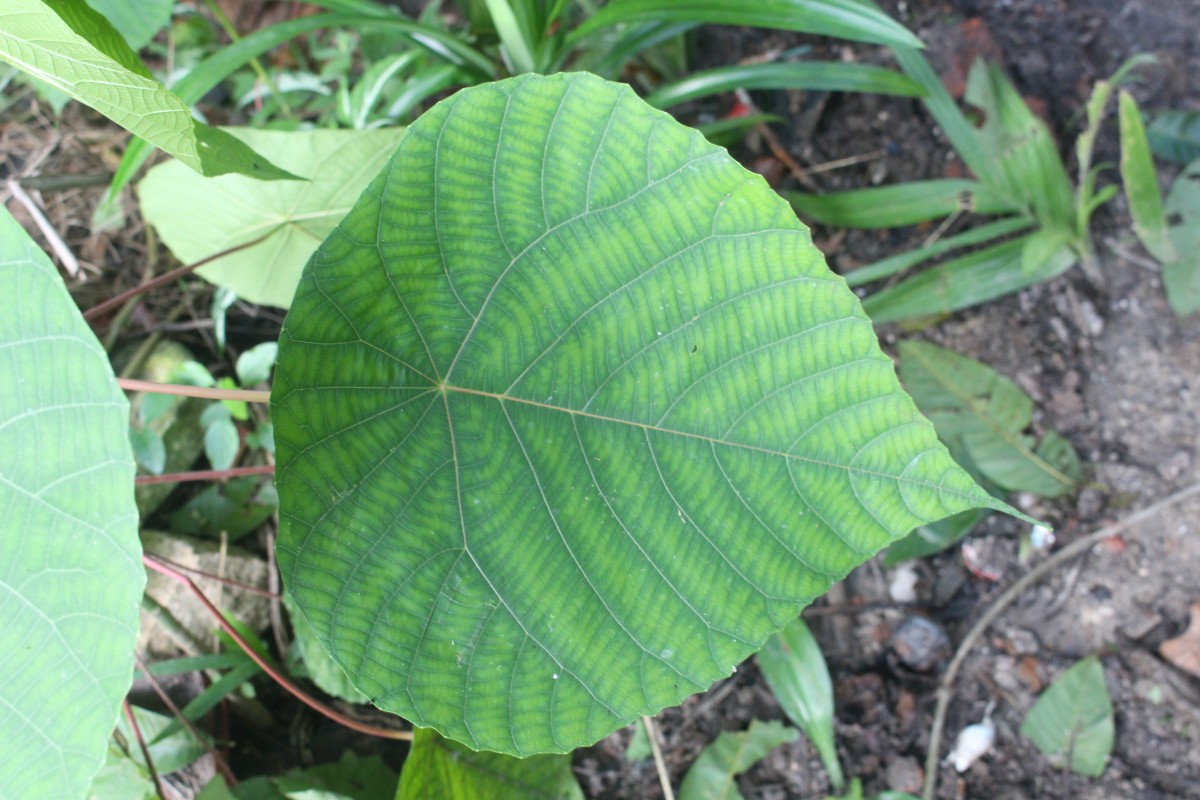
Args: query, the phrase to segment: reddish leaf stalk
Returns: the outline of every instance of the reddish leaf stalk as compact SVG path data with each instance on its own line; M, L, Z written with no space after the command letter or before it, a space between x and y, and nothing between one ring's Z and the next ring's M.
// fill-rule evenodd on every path
M172 473L160 475L142 475L135 478L135 485L215 480L254 475L268 475L274 473L274 465L256 465L258 466L239 467L222 470L206 470Z
M258 653L225 618L221 612L189 577L149 556L143 555L143 561L146 566L174 580L187 588L205 607L231 639L270 677L283 688L311 709L348 728L364 734L390 739L412 741L412 732L378 727L359 722L333 709L305 692L279 671Z
M155 787L156 794L161 800L165 800L165 797L159 775L156 769L151 755L128 699L124 699L123 705L124 714L133 732L144 759L146 766Z
M249 593L276 599L280 597L279 593L225 577L183 564L158 554L152 554L153 558L175 569L221 583Z
M230 400L254 403L270 403L270 392L265 390L226 389L210 387L200 387L181 384L167 384L128 378L118 378L117 383L124 390L134 392L138 391L217 400Z
M256 239L221 251L191 264L180 267L115 296L92 307L83 312L83 317L88 320L92 319L122 305L129 300L158 287L171 282L199 268L222 258L258 244L272 234L268 233Z

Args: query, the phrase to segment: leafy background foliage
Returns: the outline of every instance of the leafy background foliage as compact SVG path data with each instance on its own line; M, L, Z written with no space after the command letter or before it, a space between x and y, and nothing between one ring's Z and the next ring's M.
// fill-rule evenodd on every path
M282 515L279 557L287 586L315 631L360 691L381 706L471 745L516 754L567 750L709 686L858 562L917 525L981 504L1001 507L952 462L898 384L854 295L828 269L786 204L724 153L619 86L583 75L520 78L458 93L411 126L393 160L309 264L284 328L273 395Z
M137 636L138 606L146 577L141 567L133 493L134 464L127 433L129 405L115 383L106 354L82 319L53 265L6 210L0 209L0 291L9 303L0 320L0 362L6 382L0 397L0 602L0 738L5 756L0 759L0 797L81 797L105 760L107 740L132 679L131 653Z

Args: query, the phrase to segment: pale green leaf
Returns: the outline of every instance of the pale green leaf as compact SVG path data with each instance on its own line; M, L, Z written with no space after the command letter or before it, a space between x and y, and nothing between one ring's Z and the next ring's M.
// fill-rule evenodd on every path
M1184 316L1200 311L1200 158L1187 166L1174 182L1167 198L1164 208L1169 226L1168 232L1178 257L1173 260L1163 264L1163 281L1168 301L1177 315Z
M214 470L222 470L229 469L232 465L236 456L239 444L239 436L236 426L228 416L226 417L215 420L205 426L204 447L206 456ZM221 408L221 406L214 404L211 408Z
M276 342L263 342L242 353L236 361L236 372L238 376L238 382L244 387L251 387L267 381L276 361L278 346Z
M724 732L701 753L686 775L680 788L679 800L743 800L734 779L766 756L774 748L797 739L799 732L776 721L763 722L759 720L752 720L746 732Z
M146 770L132 758L131 754L117 745L115 741L110 741L105 762L94 778L86 794L87 800L157 800L158 794ZM130 746L136 748L135 740L127 740Z
M520 759L494 752L475 752L457 743L439 736L434 730L422 728L415 731L412 748L403 768L397 799L434 798L438 800L583 800L583 794L571 770L570 757L561 755L543 755Z
M844 782L835 744L833 687L827 666L820 646L802 619L798 618L783 630L769 638L757 657L760 669L776 699L790 720L801 728L817 749L835 789L841 789Z
M7 211L0 208L0 292L7 306L0 322L0 498L0 684L0 798L82 798L103 762L121 701L131 684L140 597L145 583L133 496L134 463L128 435L129 405L116 383L108 359L50 262Z
M1073 488L1080 476L1078 460L1068 442L1056 435L1035 451L1032 437L1024 433L1032 418L1033 402L1017 385L984 364L928 343L908 341L900 343L900 373L905 386L925 415L931 419L943 440L959 442L982 475L996 484L1010 490L1029 491L1048 497L1058 496Z
M1006 210L1007 205L996 198L986 186L976 181L961 179L939 179L881 187L852 190L821 195L793 192L786 194L789 200L803 218L838 227L875 229L909 225L947 216L955 212L996 213Z
M702 136L641 102L627 87L578 74L521 78L464 90L425 114L407 133L392 161L309 263L282 332L272 400L281 505L279 560L288 589L335 660L375 704L476 747L514 754L569 750L712 685L850 569L915 526L980 505L1002 508L951 461L898 383L855 296L833 275L786 203Z
M1083 775L1098 777L1103 773L1113 747L1115 731L1113 710L1102 665L1094 656L1082 660L1063 673L1038 699L1021 725L1020 733L1034 742L1043 753L1064 763L1073 771Z
M7 0L0 28L0 58L98 111L122 127L172 155L200 174L212 176L236 171L263 180L293 179L297 177L276 167L237 140L194 119L189 109L180 99L152 78L118 32L82 0L58 0L52 5L44 0Z
M139 50L151 41L156 34L169 23L174 5L174 0L87 0L88 4L107 19L126 41L132 50Z
M880 323L947 313L977 305L1060 275L1076 263L1077 256L1071 247L1064 246L1040 264L1028 264L1033 271L1026 271L1023 256L1028 236L1011 240L950 260L867 297L864 301L864 307L871 318Z
M138 186L143 212L181 262L193 262L266 236L265 240L200 268L197 273L216 284L233 288L239 296L253 302L282 307L289 306L303 267L319 243L331 232L394 150L404 131L400 127L365 131L320 130L292 132L229 129L229 133L287 169L299 171L311 179L306 182L262 182L235 175L204 179L173 161L154 167Z
M738 3L727 0L612 0L588 20L568 39L575 42L609 25L640 22L686 22L761 27L796 31L896 46L922 47L919 39L880 10L856 0L756 0L750 3Z
M130 427L130 440L135 458L138 464L151 474L156 475L162 474L166 463L166 449L162 438L157 431L148 427Z
M1121 147L1120 169L1135 233L1148 251L1162 263L1173 262L1177 257L1169 237L1156 172L1139 109L1131 94L1121 90L1119 97L1119 112Z

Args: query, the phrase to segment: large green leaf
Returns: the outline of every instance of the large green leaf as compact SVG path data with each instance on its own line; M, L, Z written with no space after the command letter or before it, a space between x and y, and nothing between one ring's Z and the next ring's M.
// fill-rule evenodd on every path
M900 344L900 371L905 386L923 411L934 423L941 438L953 447L962 447L983 476L1005 489L1029 491L1049 497L1057 496L1074 487L1081 474L1078 458L1069 443L1053 432L1047 433L1039 445L1025 431L1032 419L1033 400L1014 383L984 364L928 343L908 341Z
M415 730L412 749L404 765L396 800L415 800L426 798L433 800L583 800L583 794L572 772L569 757L562 755L542 755L519 759L512 756L489 752L475 752L428 729Z
M1074 772L1098 778L1103 772L1113 747L1115 730L1113 710L1102 665L1093 655L1077 663L1061 675L1038 699L1027 715L1020 728L1021 735L1031 739L1044 754L1064 760Z
M6 0L4 13L0 18L0 58L98 111L122 127L168 152L204 176L238 172L263 180L290 179L296 177L276 167L231 136L194 120L186 104L154 79L112 25L82 0L59 0L51 5L43 0Z
M469 745L514 754L569 750L711 685L856 564L919 524L980 505L1001 507L954 464L900 387L855 296L833 275L786 203L702 136L639 101L629 88L580 74L520 78L466 90L435 107L408 130L393 159L309 263L285 323L273 392L281 513L279 559L288 587L318 636L357 686L379 705Z
M132 655L137 633L139 600L146 577L141 567L133 489L134 464L128 436L129 407L114 378L104 350L87 327L50 262L6 211L0 209L0 295L6 299L0 319L0 510L0 692L0 798L82 797L104 760L120 702L132 681Z
M317 130L298 132L228 129L229 133L282 167L308 177L309 181L263 182L235 174L205 179L176 161L155 166L138 185L144 215L181 262L193 262L266 236L263 241L206 265L197 272L209 281L232 288L239 296L256 303L285 307L289 306L304 264L387 160L403 132L398 128L361 131Z

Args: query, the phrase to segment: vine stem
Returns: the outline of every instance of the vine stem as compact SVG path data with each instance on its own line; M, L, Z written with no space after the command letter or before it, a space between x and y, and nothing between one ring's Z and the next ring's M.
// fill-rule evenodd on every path
M275 469L273 465L255 465L257 466L240 467L221 470L205 470L171 473L159 475L143 475L135 477L135 485L189 482L195 481L214 480L255 475L274 474Z
M270 232L255 239L223 250L187 265L182 266L115 296L88 309L82 313L83 319L90 320L122 305L130 299L180 278L201 267L220 259L260 243L274 232Z
M135 737L153 783L157 797L161 800L166 800L161 781L149 749L127 697L123 702L123 712Z
M663 793L664 800L675 800L670 778L659 742L657 729L651 716L643 716L641 720L650 745L656 770Z
M1178 491L1122 520L1103 527L1065 547L1031 570L996 598L964 637L940 682L925 768L925 779L922 800L935 800L940 753L940 742L951 695L952 686L972 646L993 622L1022 592L1060 566L1086 552L1100 542L1150 519L1170 507L1200 494L1200 482Z
M202 387L180 384L167 384L128 378L117 378L118 385L127 392L147 392L205 399L241 401L251 403L270 403L270 390L225 389L212 387Z
M182 585L196 597L230 638L273 680L292 695L318 713L348 728L364 734L390 739L412 741L412 732L374 726L357 721L328 706L307 693L279 671L254 649L194 582L188 576L149 556L143 555L143 562L146 567L160 573Z

